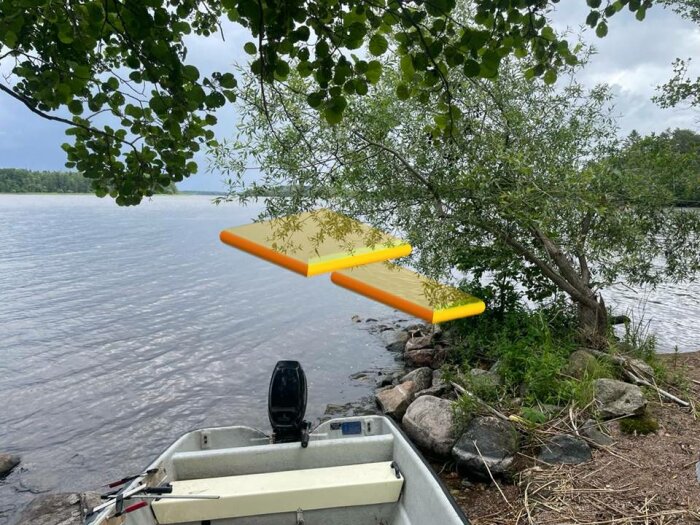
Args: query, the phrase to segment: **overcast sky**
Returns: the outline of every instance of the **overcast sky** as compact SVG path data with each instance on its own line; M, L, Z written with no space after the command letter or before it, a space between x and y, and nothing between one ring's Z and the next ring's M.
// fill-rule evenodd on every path
M648 11L644 22L637 22L630 12L621 12L612 18L607 38L599 39L589 30L583 34L584 41L594 44L598 52L580 75L580 81L589 86L603 82L614 86L616 112L619 116L620 133L626 134L635 129L643 134L675 127L699 129L698 112L687 109L661 110L651 100L657 85L664 83L671 76L671 64L676 57L696 57L693 73L696 77L700 72L700 27L659 6ZM4 95L0 95L0 167L55 170L63 169L65 155L60 146L65 140L63 124L46 121L30 113L19 103ZM214 70L225 70L235 63L245 59L240 50L247 37L239 25L225 25L226 41L211 38L190 41L188 61L198 67L205 74ZM582 0L565 0L560 3L554 18L556 28L560 30L568 28L577 34L588 12ZM200 172L178 186L182 189L211 190L224 189L220 175L207 173L205 155L199 155ZM218 137L233 136L236 123L235 111L230 107L219 113Z

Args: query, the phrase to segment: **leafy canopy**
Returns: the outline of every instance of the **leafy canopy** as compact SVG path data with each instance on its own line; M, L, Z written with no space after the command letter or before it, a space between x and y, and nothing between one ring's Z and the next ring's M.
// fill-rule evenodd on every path
M238 137L216 149L216 166L232 174L232 197L266 196L266 216L281 216L322 205L403 235L415 248L412 264L432 276L449 275L455 267L476 279L486 274L516 295L524 291L532 301L542 301L563 292L582 308L599 311L599 290L622 279L629 284L656 284L663 280L692 278L700 268L700 214L673 208L674 198L667 181L658 176L665 163L674 163L673 148L650 149L619 144L608 89L603 86L587 91L571 79L562 89L526 79L520 69L508 60L496 81L465 79L453 71L454 103L462 113L462 132L445 141L432 132L438 116L417 98L399 99L394 94L403 77L400 64L389 62L372 96L352 100L342 124L319 126L314 112L306 106L303 95L310 79L291 77L292 90L269 97L265 114L251 76L243 85L241 108L245 118ZM257 167L263 176L251 184L245 184L246 168ZM275 195L274 189L284 185L286 192ZM487 296L491 305L500 298ZM596 329L608 330L605 321ZM272 133L264 125L270 118Z
M96 194L114 196L118 204L130 205L197 171L193 156L204 145L214 145L215 110L236 98L236 79L230 70L204 76L187 59L186 37L217 38L224 17L247 29L254 39L243 46L251 56L250 70L257 76L262 94L267 86L286 82L293 68L309 80L304 100L332 124L340 122L352 95L364 95L381 79L383 66L378 58L390 53L399 57L404 81L395 88L398 98L414 97L424 101L437 92L442 104L436 109L450 125L440 127L452 133L460 117L449 80L457 70L465 78L496 78L503 58L513 54L526 60L527 75L555 82L558 68L577 60L567 41L556 34L547 19L557 0L473 0L466 9L474 16L465 24L453 0L103 0L57 2L45 0L0 0L0 60L10 65L11 82L0 84L0 91L26 105L33 113L68 124L73 143L64 145L70 166L91 177ZM600 37L607 35L607 19L626 7L642 20L653 0L586 0L590 9L586 22Z

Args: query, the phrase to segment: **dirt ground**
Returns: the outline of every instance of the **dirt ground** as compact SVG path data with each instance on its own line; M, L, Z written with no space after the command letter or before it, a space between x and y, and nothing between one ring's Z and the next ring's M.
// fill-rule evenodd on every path
M456 474L443 471L443 477L454 496L474 525L501 524L526 524L549 525L559 524L594 525L650 524L667 525L700 523L700 482L697 477L696 466L700 460L700 419L700 415L692 410L656 400L649 404L650 413L658 419L660 427L657 433L644 436L623 435L615 422L609 426L615 442L611 447L593 450L593 460L580 465L551 467L536 465L534 458L521 458L528 462L528 467L520 473L514 484L474 484L466 487ZM692 398L700 399L700 352L666 357L670 371L684 370Z

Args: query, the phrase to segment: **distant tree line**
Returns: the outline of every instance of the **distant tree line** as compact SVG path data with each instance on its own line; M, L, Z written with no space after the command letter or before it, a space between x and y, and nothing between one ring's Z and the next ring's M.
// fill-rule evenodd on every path
M676 205L683 207L700 207L700 134L688 129L670 129L661 133L642 136L634 130L628 137L621 153L621 163L623 168L628 169L644 170L654 177L672 194Z
M76 172L38 171L10 168L0 168L0 193L93 193L92 181ZM178 193L175 185L171 185L162 193L171 194Z

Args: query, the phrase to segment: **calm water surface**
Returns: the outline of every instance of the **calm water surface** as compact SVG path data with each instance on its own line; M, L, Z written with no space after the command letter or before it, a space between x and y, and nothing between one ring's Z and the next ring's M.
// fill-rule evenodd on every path
M370 385L347 378L353 372L392 365L392 358L378 340L350 321L350 316L395 317L394 311L333 286L325 276L308 280L220 244L217 236L220 229L248 222L258 210L230 205L214 207L208 197L160 197L131 209L118 208L110 201L87 196L0 196L0 450L22 454L22 466L0 482L0 525L10 524L35 493L90 489L139 470L179 435L198 426L242 423L267 428L266 403L268 377L277 359L300 359L309 378L309 418L321 416L327 403L351 402L369 393ZM661 350L700 350L700 286L669 285L653 293L634 293L621 286L606 297L607 303L651 321L651 328L659 333Z
M23 505L37 492L91 489L138 470L179 435L198 426L242 423L267 428L266 401L269 376L277 359L297 359L303 362L309 381L308 418L322 416L326 404L351 402L369 393L370 385L347 378L353 372L390 365L393 361L377 339L350 321L352 314L377 317L393 315L391 310L334 286L327 277L306 279L222 245L218 239L220 229L248 222L258 211L231 205L215 207L209 197L160 197L131 209L118 208L112 202L87 196L0 196L0 450L21 454L22 466L0 482L0 524L11 523Z

